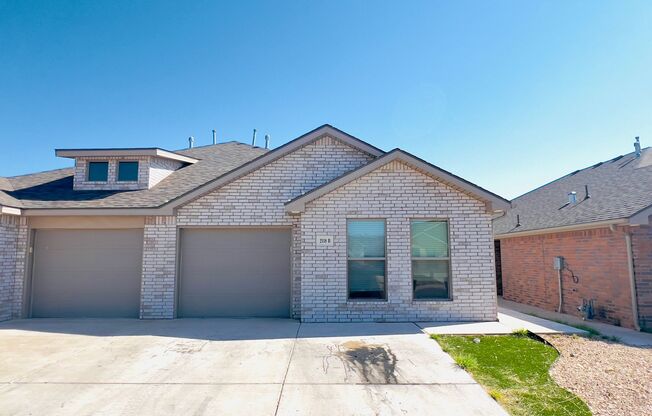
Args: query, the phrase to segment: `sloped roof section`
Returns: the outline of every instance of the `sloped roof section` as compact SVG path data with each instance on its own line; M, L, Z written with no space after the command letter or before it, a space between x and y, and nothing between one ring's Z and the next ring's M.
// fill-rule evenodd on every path
M198 187L268 152L268 150L236 142L229 142L179 151L175 152L199 161L176 171L151 189L132 191L73 191L73 168L62 169L20 176L5 178L11 186L11 190L2 191L15 200L19 200L23 209L91 209L114 208L153 208L161 206Z
M629 219L652 207L652 148L643 149L640 158L633 153L614 158L571 173L514 199L510 210L503 216L493 221L494 235L505 235L554 228L575 226L619 219ZM576 192L577 203L569 204L569 192ZM520 223L517 227L517 216Z
M488 204L492 210L503 210L509 208L509 201L472 183L400 149L394 149L366 165L345 174L286 203L286 212L302 212L305 208L305 204L318 198L393 161L402 161L422 172L431 176L448 185Z

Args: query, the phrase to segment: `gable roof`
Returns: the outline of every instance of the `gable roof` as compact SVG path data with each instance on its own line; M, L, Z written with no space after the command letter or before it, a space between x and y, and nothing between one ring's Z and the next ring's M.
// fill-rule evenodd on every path
M352 147L377 158L385 152L363 141L328 124L325 124L257 158L252 160L233 170L185 194L176 200L171 202L169 206L173 208L191 201L268 164L280 158L293 152L298 149L326 136L336 139Z
M305 204L316 199L373 171L393 161L401 161L424 173L434 177L439 181L489 204L489 209L502 210L509 208L509 201L499 196L434 165L427 162L409 153L397 148L361 167L345 174L290 201L286 203L286 212L302 212L305 208Z
M0 187L0 205L14 206L31 210L28 215L52 215L54 211L68 215L116 215L121 214L138 215L132 210L137 209L143 215L170 215L176 207L195 199L284 156L327 135L352 147L376 157L385 153L379 149L330 125L325 124L273 150L264 149L236 142L229 142L175 151L174 154L197 161L174 172L152 188L134 191L87 191L73 190L73 169L69 168L13 177L4 178L0 185L5 184L6 191ZM155 150L158 148L147 148L146 150ZM65 155L68 150L60 150ZM73 153L78 150L70 149Z
M629 222L647 223L647 217L652 209L652 148L642 149L641 156L637 158L634 152L605 161L571 173L516 198L512 202L512 209L508 210L505 215L493 221L494 233L499 236L527 232L542 231L553 228L579 226L618 220ZM568 192L577 192L577 203L568 205ZM586 198L585 186L587 185L590 197ZM516 227L518 214L520 226Z

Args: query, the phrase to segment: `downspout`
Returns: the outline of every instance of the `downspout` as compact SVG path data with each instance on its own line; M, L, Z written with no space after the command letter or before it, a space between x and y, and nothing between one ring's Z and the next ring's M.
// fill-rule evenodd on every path
M625 239L627 248L628 266L629 277L631 294L632 311L634 323L634 327L637 331L641 330L639 323L638 306L636 289L635 282L635 278L633 257L632 240L629 231L625 233Z

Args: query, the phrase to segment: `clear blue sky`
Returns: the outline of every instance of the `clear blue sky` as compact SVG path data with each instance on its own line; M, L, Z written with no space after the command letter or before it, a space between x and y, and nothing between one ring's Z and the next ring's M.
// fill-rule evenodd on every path
M640 135L644 147L652 144L652 1L473 1L427 2L327 1L250 2L182 1L0 1L0 176L9 176L72 165L70 160L55 158L53 148L155 146L171 149L183 148L192 134L199 144L209 144L213 127L221 139L249 141L253 127L272 136L273 148L327 122L388 151L397 146L510 199L572 170L631 151L633 136Z

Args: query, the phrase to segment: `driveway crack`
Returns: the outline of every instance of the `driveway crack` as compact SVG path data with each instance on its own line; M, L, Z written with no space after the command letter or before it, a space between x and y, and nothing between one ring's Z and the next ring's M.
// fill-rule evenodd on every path
M274 415L277 416L283 392L289 370L297 342L298 338L298 334L301 326L301 322L300 321L295 334L294 342L291 349L289 358L285 373L282 381L280 390L278 398Z

